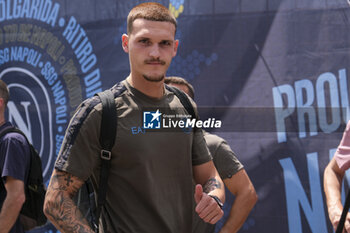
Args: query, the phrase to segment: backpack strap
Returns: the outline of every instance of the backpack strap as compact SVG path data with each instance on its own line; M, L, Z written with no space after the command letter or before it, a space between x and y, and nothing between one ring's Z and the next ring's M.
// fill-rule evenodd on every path
M0 138L1 138L7 134L8 133L12 132L16 132L19 130L15 130L17 129L13 126L8 126L6 127L0 131ZM19 133L21 133L20 131Z
M166 88L170 91L174 93L179 99L181 103L185 108L188 113L189 114L193 117L191 117L192 119L194 118L198 119L198 116L195 111L191 102L186 94L182 91L175 87L172 87L168 85L165 85Z
M13 126L8 126L4 128L0 131L0 138L4 137L7 133L14 132L15 132L15 129L17 129ZM1 169L0 172L2 172Z
M186 109L187 113L191 115L191 119L196 118L194 119L199 119L198 115L197 115L191 102L189 99L189 97L182 91L175 87L169 86L170 85L165 85L166 88L170 91L174 93L179 99L181 103L184 107ZM195 126L193 130L197 130L197 126L196 128Z
M8 126L6 127L2 130L0 132L0 138L1 138L7 134L8 133L12 132L17 133L23 136L27 142L30 148L31 144L32 145L30 141L29 141L27 137L21 130L14 126Z
M1 138L7 134L7 133L11 133L12 132L17 133L21 135L25 138L26 141L30 148L31 146L32 148L32 145L25 134L19 129L16 127L12 126L8 126L6 127L2 130L0 132L0 138Z
M115 102L114 95L111 90L106 90L106 91L98 93L97 94L101 100L102 104L102 116L100 132L100 139L101 151L100 155L101 159L101 165L99 186L98 193L97 202L96 217L97 233L98 231L99 220L102 208L104 207L106 196L111 156L111 151L115 141L116 136L117 122L117 115Z

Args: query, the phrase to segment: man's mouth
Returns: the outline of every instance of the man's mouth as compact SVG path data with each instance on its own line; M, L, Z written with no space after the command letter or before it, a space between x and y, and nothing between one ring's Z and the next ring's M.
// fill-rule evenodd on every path
M153 60L149 61L145 61L145 64L152 65L165 65L165 62L164 61L156 60Z

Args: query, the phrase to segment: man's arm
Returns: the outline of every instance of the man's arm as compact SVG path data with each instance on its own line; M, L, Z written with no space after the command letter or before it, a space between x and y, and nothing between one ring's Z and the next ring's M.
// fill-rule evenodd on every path
M258 198L254 187L245 170L241 168L241 170L231 177L223 180L225 185L231 193L235 195L235 200L233 204L228 218L224 225L221 229L220 233L234 233L238 231L244 223L250 212L256 203Z
M55 169L53 172L48 189L46 195L44 206L44 212L48 219L62 232L89 232L93 233L93 231L90 227L86 219L85 220L79 209L75 204L72 199L84 182L81 179L66 172L59 171Z
M334 157L329 163L326 168L324 172L324 189L326 197L326 201L328 209L329 218L335 230L337 228L343 208L341 201L341 186L343 178L345 173L339 167ZM349 225L350 217L348 213L347 217L347 221L345 223L345 228L347 232L350 232L350 223Z
M210 195L218 197L222 203L224 203L225 197L225 192L223 183L212 161L199 165L193 166L194 178L197 184L195 191L195 200L197 204L195 209L199 216L204 221L213 224L220 220L223 215L223 211L215 200Z
M7 194L6 198L3 204L0 214L0 233L8 233L15 223L18 217L23 204L25 201L24 182L21 180L16 179L10 176L6 177L5 187Z

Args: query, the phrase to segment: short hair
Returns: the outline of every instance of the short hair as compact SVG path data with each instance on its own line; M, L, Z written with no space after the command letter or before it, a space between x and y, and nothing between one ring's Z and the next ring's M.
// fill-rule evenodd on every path
M171 77L166 77L164 80L165 84L172 84L185 85L188 89L190 93L189 94L189 95L193 100L195 92L193 86L185 79L181 77L173 76L169 76Z
M127 19L127 32L128 36L132 31L133 27L133 22L137 19L139 18L148 20L153 21L169 22L175 25L175 33L177 28L177 23L176 19L173 15L169 10L169 9L164 6L161 4L153 2L148 2L146 3L142 3L134 7L129 13Z
M5 105L7 105L9 98L9 92L8 88L6 84L3 80L0 80L0 98L3 98L4 100Z

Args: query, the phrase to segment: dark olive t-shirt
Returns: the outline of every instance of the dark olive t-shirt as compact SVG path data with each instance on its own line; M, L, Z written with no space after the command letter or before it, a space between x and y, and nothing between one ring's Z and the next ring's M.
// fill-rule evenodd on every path
M143 128L143 118L144 112L154 112L159 111L162 115L160 119L165 115L186 114L185 110L176 96L171 92L165 89L165 95L160 99L149 98L124 81L111 88L113 92L121 92L115 99L117 110L118 120L116 141L112 151L112 156L106 201L106 210L103 215L107 223L108 232L129 233L155 232L178 233L191 232L192 226L193 189L192 182L192 166L201 164L210 161L211 157L205 142L202 131L198 130L194 133L181 130L172 130L165 128L148 130ZM92 174L92 179L95 187L99 178L100 150L99 137L100 133L101 111L101 105L96 96L86 101L79 107L71 121L55 166L57 169L66 171L84 180Z

